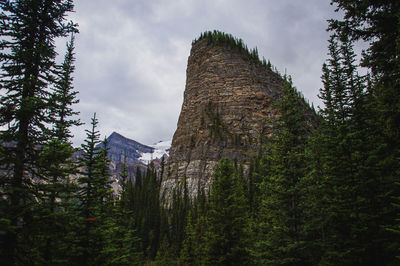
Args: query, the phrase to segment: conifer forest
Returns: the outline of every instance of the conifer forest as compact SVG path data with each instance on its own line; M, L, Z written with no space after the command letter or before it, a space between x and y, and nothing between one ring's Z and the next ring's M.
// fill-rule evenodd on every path
M213 181L209 191L199 187L195 198L189 195L186 181L182 183L166 198L161 189L163 166L159 172L150 163L144 171L138 167L135 178L130 177L125 163L119 174L120 189L116 193L111 186L107 140L101 139L95 109L90 124L82 125L74 106L79 102L79 93L74 87L75 62L80 58L75 53L75 37L79 34L78 25L68 19L68 15L75 10L73 0L0 0L0 230L0 265L361 265L400 265L400 0L330 0L342 17L329 20L329 53L322 67L322 87L318 94L324 106L314 110L295 87L290 76L279 72L269 61L259 58L257 49L249 50L242 40L218 31L204 32L196 41L206 39L208 45L224 45L235 47L270 71L279 74L283 81L282 96L273 104L280 114L272 135L265 136L260 153L251 160L249 171L245 174L243 162L221 158L213 170ZM86 132L86 139L79 149L82 155L76 160L72 156L77 149L73 147L71 128L77 126ZM66 39L64 60L57 60L56 39ZM362 53L354 48L359 42L364 44ZM313 124L306 118L311 112L315 117Z

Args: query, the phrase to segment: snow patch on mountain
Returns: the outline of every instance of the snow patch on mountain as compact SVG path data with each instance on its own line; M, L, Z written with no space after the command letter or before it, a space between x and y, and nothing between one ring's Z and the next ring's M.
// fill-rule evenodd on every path
M141 155L142 156L137 159L145 164L147 164L151 162L153 160L159 158L157 159L161 159L165 154L168 155L169 155L169 151L171 146L171 140L166 140L168 141L160 141L152 145L147 145L154 149L153 152L144 153L140 152Z

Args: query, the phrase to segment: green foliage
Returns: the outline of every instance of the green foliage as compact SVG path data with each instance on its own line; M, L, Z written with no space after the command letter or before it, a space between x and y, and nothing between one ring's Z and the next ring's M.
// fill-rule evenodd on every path
M149 165L144 176L139 168L137 170L136 179L127 197L129 198L128 205L135 218L135 228L141 239L141 243L142 251L146 259L152 260L156 257L160 242L160 233L162 222L162 211L160 199L160 183L157 178L157 175L153 167Z
M76 97L78 92L73 90L73 77L72 75L75 69L74 64L75 60L74 45L75 38L72 34L70 41L67 45L67 51L62 65L58 67L56 72L57 76L57 81L54 87L54 90L49 99L50 111L50 116L54 121L54 127L51 134L61 140L67 140L72 137L70 130L70 127L74 126L78 126L82 124L79 119L70 118L79 114L79 112L74 112L71 106L80 102Z
M279 73L271 64L268 59L268 63L264 58L260 60L257 48L249 50L245 44L242 39L236 38L229 34L219 31L215 30L213 31L207 31L201 34L199 38L194 40L192 43L192 45L201 40L206 40L208 45L223 45L231 48L238 49L242 53L249 57L252 60L263 65L267 69L276 73L279 74Z
M74 63L74 46L72 37L70 43L67 43L67 50L64 61L57 73L57 81L53 92L49 100L50 116L54 126L47 133L50 139L41 149L41 158L37 159L40 166L38 169L42 177L44 182L38 185L39 190L42 191L41 202L42 200L42 213L37 225L46 235L44 241L36 241L39 251L44 255L44 261L49 264L57 264L67 262L65 253L59 252L71 244L68 240L64 238L64 228L70 228L76 214L71 207L71 197L77 191L77 187L70 182L70 176L77 173L77 165L71 159L72 155L74 151L69 139L72 137L69 128L72 126L78 126L82 123L76 120L70 118L78 113L72 110L72 105L78 102L75 98L77 93L73 89L71 76L74 70L73 61Z
M199 263L196 244L197 243L196 238L197 237L193 222L192 220L192 216L191 212L189 212L186 223L185 232L185 237L182 245L182 249L180 258L180 262L184 264L185 265L198 265Z
M258 263L276 265L302 265L307 264L304 252L304 226L305 222L303 198L306 191L303 185L303 179L306 173L304 153L306 145L307 127L304 110L298 97L297 91L293 87L290 81L286 81L283 90L283 96L276 104L280 114L277 124L278 126L275 138L267 149L263 159L259 161L257 169L253 175L261 174L265 175L260 185L260 190L262 197L257 220L256 230L263 233L262 237L257 241L255 253Z
M191 203L189 198L187 185L185 179L184 182L181 186L178 186L175 190L173 194L171 205L169 212L170 222L170 243L174 251L174 256L179 257L180 252L182 248L182 244L184 240L185 236L185 226L187 223L186 219L190 209Z
M209 209L207 215L207 226L205 234L206 260L206 265L246 265L249 261L249 255L247 249L249 244L248 233L248 220L247 203L244 191L244 181L237 172L229 159L221 159L216 166L214 172L214 179L211 190L209 202Z
M164 236L164 237L160 245L160 247L157 253L157 255L155 261L155 265L160 265L158 266L167 265L177 265L177 261L175 256L174 258L173 254L176 252L170 247L169 241L167 240L167 236Z
M124 156L124 161L122 170L120 174L120 178L121 190L119 194L119 200L115 201L115 206L112 208L113 212L110 216L115 218L115 222L112 227L113 231L111 237L107 238L109 239L108 247L114 247L108 252L112 258L110 265L137 265L142 264L144 260L141 245L141 240L135 226L135 216L131 208L131 193L133 193L133 184L127 173L126 160L126 156Z
M104 147L100 149L99 133L96 128L98 123L95 113L91 122L91 129L86 131L87 137L82 145L83 155L80 159L80 164L83 169L80 174L78 180L80 187L78 195L80 201L77 210L79 214L78 222L81 222L78 226L80 233L76 247L77 253L74 258L80 263L87 265L97 265L106 262L110 257L108 253L110 248L109 243L110 238L116 230L114 227L115 221L111 216L113 205L111 202L112 191L110 185L108 169L108 150L107 143L104 143Z
M312 241L316 250L320 250L320 261L315 263L354 265L393 265L398 236L390 236L385 229L396 225L394 205L390 204L399 189L395 186L396 172L392 169L398 169L398 138L393 139L398 129L385 131L392 126L393 118L398 115L395 107L399 94L393 93L397 77L392 76L396 70L391 65L396 52L388 48L388 41L393 45L399 30L394 30L389 34L393 26L399 24L399 20L394 18L393 13L399 12L399 5L396 1L380 2L334 1L345 14L344 20L330 20L330 28L333 32L329 43L330 58L324 66L322 79L325 87L319 93L326 107L321 110L323 121L310 146L309 156L313 157L308 180L309 188L319 200L313 202L309 199L310 207L308 216L320 216L321 218L311 219L315 234ZM357 73L356 56L353 50L354 40L368 40L376 38L362 56L362 64L370 69L371 75L361 76ZM388 92L391 96L390 103L384 99ZM392 111L390 115L384 111L389 105Z
M374 199L370 204L376 207L375 234L379 235L380 243L386 248L381 248L378 243L371 247L369 253L375 253L375 260L393 258L393 248L399 256L399 246L390 243L399 242L399 235L395 233L391 239L376 227L386 228L393 232L398 231L399 224L398 215L398 208L390 208L396 206L400 193L399 186L395 185L398 181L398 170L400 166L400 132L399 128L400 116L400 70L399 66L400 50L400 2L395 0L383 1L373 1L353 2L338 0L334 0L333 3L337 5L338 9L344 12L345 16L343 20L330 20L330 29L341 35L345 35L352 41L362 41L368 45L362 56L361 65L367 68L370 73L370 77L368 81L368 94L366 98L367 107L370 111L367 117L362 117L368 124L368 130L363 133L367 138L367 143L375 143L367 150L368 173L368 177L369 191L375 195ZM388 259L386 263L392 263Z
M0 120L0 141L2 145L0 157L0 164L3 168L1 179L1 213L9 223L1 246L1 263L6 265L42 263L56 262L48 253L49 239L60 235L57 231L65 217L59 209L63 204L56 204L54 198L66 192L64 184L66 172L56 165L64 164L71 153L67 138L51 140L54 135L48 134L56 124L55 118L49 115L53 106L49 98L59 84L56 60L55 39L77 31L75 24L66 22L66 16L73 11L72 1L52 1L15 0L11 1L1 1L0 32L1 39L0 46L1 75ZM49 227L47 237L42 233L43 227L42 223L46 224L53 221L54 226ZM55 158L47 168L44 162L49 162L50 155ZM65 101L65 105L68 109L72 102ZM69 114L65 114L64 118L68 119ZM66 132L68 125L61 131Z
M102 149L97 145L100 144L99 133L96 129L98 122L95 113L91 122L92 130L86 130L87 138L82 146L84 153L80 160L80 164L83 169L78 180L79 184L81 185L81 189L80 193L82 201L82 212L86 220L87 219L95 218L100 211L102 203L108 198L110 198L110 192L111 194L108 167L109 160L107 157L108 153L106 143L104 143L104 148Z

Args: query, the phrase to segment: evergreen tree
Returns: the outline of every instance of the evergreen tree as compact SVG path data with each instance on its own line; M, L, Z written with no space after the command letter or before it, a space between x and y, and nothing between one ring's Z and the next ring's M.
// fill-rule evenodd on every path
M244 191L244 184L237 173L232 163L229 159L221 159L217 164L214 170L214 180L212 184L209 202L209 209L207 217L207 227L205 235L206 255L206 265L244 265L249 262L248 245L248 222L247 203Z
M366 1L332 0L332 4L337 5L337 9L344 12L344 20L331 20L329 29L338 33L346 35L353 41L362 40L368 43L368 48L363 52L362 65L366 67L371 71L374 78L374 85L371 89L376 97L380 119L386 121L382 133L386 134L390 139L392 145L387 152L398 152L399 144L399 129L397 125L400 120L399 113L400 108L399 83L400 69L399 65L400 41L400 20L399 16L400 10L400 4L397 0L377 1L368 0Z
M142 242L142 249L145 259L152 260L156 257L160 242L160 237L161 215L162 214L159 193L160 195L160 183L157 179L156 173L153 167L149 165L144 177L142 177L142 171L138 168L137 170L133 192L130 196L130 207L134 214L136 229Z
M107 246L112 259L109 262L110 265L138 265L143 263L143 255L141 249L141 242L135 227L135 220L133 215L133 211L129 208L130 202L129 203L130 196L129 194L133 192L132 183L127 171L126 158L126 154L125 152L122 168L120 175L120 180L121 190L119 194L119 199L116 203L111 217L115 217L115 222L111 227L112 236L108 240Z
M155 259L155 265L161 265L159 266L166 265L177 265L176 257L173 256L174 252L170 246L169 242L166 235L163 238L163 239L160 244L160 246L157 252L157 255Z
M113 198L111 185L112 181L110 177L110 170L109 165L111 161L109 158L108 153L109 148L108 145L109 143L106 137L105 139L101 142L100 149L96 157L96 169L98 172L98 176L95 181L96 181L97 190L96 192L101 204L111 201Z
M374 147L368 151L367 165L370 171L368 179L368 191L374 195L371 205L380 211L372 225L377 233L379 227L392 228L399 227L395 217L399 212L389 203L400 196L399 186L393 185L399 180L397 171L400 167L400 131L398 125L400 121L400 69L399 65L400 41L400 2L395 0L379 1L357 1L333 0L332 4L338 5L336 9L342 11L344 15L343 19L331 20L329 29L339 35L347 36L350 42L363 41L367 47L362 54L361 65L367 68L371 76L368 86L368 93L365 99L369 112L364 118L369 125L364 133L368 138L367 143L374 143ZM382 232L378 233L381 243L373 242L374 246L369 248L370 260L379 263L389 263L394 257L392 249L395 248L394 242L399 242L399 236L394 234L392 240ZM379 185L373 189L373 184Z
M91 122L92 129L86 130L87 137L82 145L83 154L80 160L81 166L83 170L80 174L78 181L80 185L79 197L81 202L79 207L81 228L80 239L77 250L81 252L77 255L78 263L88 265L97 265L106 262L109 257L106 245L109 236L108 234L110 229L113 225L113 221L110 215L110 205L112 191L110 187L108 168L109 159L107 158L108 152L107 143L103 143L103 148L100 147L99 133L96 129L98 122L95 113Z
M264 233L263 239L256 246L262 250L258 251L259 263L275 265L303 265L307 264L304 252L304 211L303 198L305 192L303 182L305 174L305 148L309 127L306 123L304 107L298 94L289 79L283 86L283 96L277 103L277 107L280 115L277 124L276 136L270 148L271 152L265 160L269 163L263 165L268 168L263 170L266 174L262 183L263 198L260 213L260 225L259 231Z
M207 254L207 240L206 233L208 228L207 223L207 216L209 208L208 199L204 190L204 186L203 188L198 181L197 196L193 199L191 207L188 215L186 219L185 234L180 258L182 262L191 265L202 265L206 264Z
M186 220L189 210L191 206L191 203L189 199L188 190L186 182L186 179L184 179L184 183L176 188L173 194L172 201L169 211L170 221L171 219L170 228L171 228L170 233L170 243L174 250L174 256L178 258L179 257L185 235Z
M318 142L319 149L312 147L313 152L319 154L322 160L313 166L311 185L315 192L317 187L320 191L319 196L323 196L318 202L313 204L309 216L319 212L325 214L314 226L316 231L320 230L325 234L319 235L323 240L311 240L321 244L321 258L323 263L344 264L358 263L351 260L360 256L356 240L355 231L361 224L351 213L358 208L356 194L359 187L356 183L351 155L353 151L350 145L350 121L352 109L351 96L347 78L348 74L345 70L343 62L344 58L339 43L339 37L334 33L330 40L329 49L331 57L323 67L323 74L322 78L324 86L319 97L324 101L325 107L321 112L323 120L319 131L315 138ZM315 160L319 160L313 154Z
M119 197L121 204L122 207L126 209L129 207L129 194L133 192L132 191L133 185L131 177L129 175L127 166L126 155L126 150L124 150L124 153L122 167L121 171L119 175L119 183L121 187L120 194L119 192Z
M313 166L314 185L319 182L325 200L319 202L320 214L324 213L325 217L320 220L321 224L317 228L324 228L323 242L322 263L327 264L376 265L389 263L393 240L383 231L383 225L393 217L393 210L390 206L390 196L393 182L379 170L379 163L381 159L375 152L382 142L376 129L376 113L373 106L372 90L366 86L365 78L358 76L352 44L348 32L340 32L332 34L329 48L331 57L323 69L323 79L324 87L321 91L321 97L325 104L325 108L321 111L324 120L319 131L318 142L319 149L312 149L320 155L321 160ZM318 204L312 205L317 208Z
M54 41L57 37L64 37L69 33L76 31L76 25L71 22L66 23L65 18L67 14L73 10L72 0L59 1L9 0L0 2L1 12L0 34L2 38L0 43L1 77L1 91L0 126L7 128L0 133L2 146L0 165L5 168L6 176L2 176L2 195L6 200L2 202L1 211L4 215L4 221L8 225L3 243L1 256L4 263L10 265L17 263L30 264L34 251L30 245L31 235L35 230L29 227L35 212L36 198L41 195L36 195L34 187L44 178L38 174L40 167L38 161L40 157L41 147L48 140L46 135L48 124L52 122L48 116L49 105L48 96L50 88L57 82L54 73L56 66L55 59L56 55Z
M192 215L189 211L185 228L185 237L183 241L182 247L182 251L180 257L180 262L184 264L185 265L200 265L199 261L196 248L196 237L197 237L192 219Z
M74 68L73 64L74 60L74 39L72 36L70 43L67 43L67 51L64 61L57 74L58 78L54 91L50 98L50 111L53 122L54 128L48 132L50 140L44 145L41 156L40 163L44 170L41 174L47 178L45 184L41 185L41 190L45 191L42 198L43 204L41 208L44 213L44 220L38 221L38 226L45 226L41 231L46 233L46 243L43 247L44 260L49 264L60 263L59 259L64 257L61 262L65 263L65 249L69 245L65 243L63 235L74 218L69 205L71 203L68 199L73 191L74 187L69 180L71 175L76 173L76 164L71 160L74 150L70 141L71 136L70 129L71 126L77 126L81 125L80 121L71 117L78 114L72 110L71 106L79 101L75 99L77 92L73 88L72 84L73 80L72 75ZM58 253L58 259L54 258L53 253Z

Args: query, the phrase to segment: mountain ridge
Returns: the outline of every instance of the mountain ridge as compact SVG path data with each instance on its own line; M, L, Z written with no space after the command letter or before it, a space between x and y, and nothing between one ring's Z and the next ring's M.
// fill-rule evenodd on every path
M114 161L123 163L125 153L126 155L126 163L138 163L140 162L139 158L141 157L143 153L153 153L155 149L154 148L134 140L126 137L114 131L107 138L108 142L109 154L109 158ZM98 146L104 147L103 142Z

